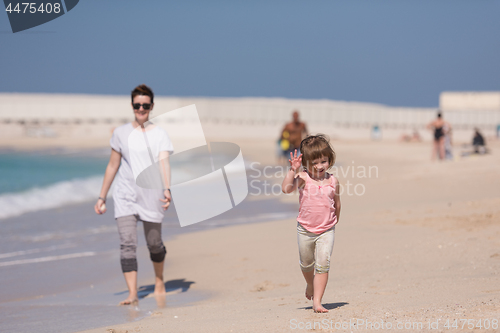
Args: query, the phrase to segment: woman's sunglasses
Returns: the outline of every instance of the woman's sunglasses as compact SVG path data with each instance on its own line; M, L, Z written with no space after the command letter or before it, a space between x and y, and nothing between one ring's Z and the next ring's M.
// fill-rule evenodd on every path
M141 106L142 106L144 110L148 110L150 109L152 104L150 103L146 103L142 104L138 103L134 103L133 105L133 109L138 110L139 110Z

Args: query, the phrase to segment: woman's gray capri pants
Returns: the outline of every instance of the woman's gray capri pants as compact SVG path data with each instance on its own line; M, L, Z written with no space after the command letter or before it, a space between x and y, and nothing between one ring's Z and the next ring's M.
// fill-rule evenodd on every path
M133 271L137 271L137 260L136 256L137 242L137 223L141 219L136 215L131 215L116 218L120 239L120 258L122 270L124 273ZM145 236L148 248L150 253L150 257L153 262L163 262L166 254L166 249L161 238L161 223L141 221L143 222Z

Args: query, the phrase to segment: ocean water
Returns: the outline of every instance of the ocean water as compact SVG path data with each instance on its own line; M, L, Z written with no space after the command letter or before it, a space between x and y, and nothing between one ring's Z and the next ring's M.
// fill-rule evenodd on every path
M1 174L0 183L0 194L12 192L21 192L36 187L44 187L58 182L71 180L76 178L80 179L103 174L109 158L109 148L89 151L69 151L61 150L30 152L0 152L0 170Z
M0 151L0 220L21 215L25 213L54 208L62 207L67 205L97 200L103 180L103 176L109 159L110 148L83 151L77 150L52 150L33 152L18 152ZM177 184L191 179L204 168L200 167L206 162L207 157L202 155L183 154L181 159L177 159L171 166ZM213 155L212 158L214 162L225 159L223 156ZM112 197L112 187L107 196Z
M32 152L0 152L0 219L16 216L29 212L45 209L54 208L95 199L98 195L109 156L109 148L89 151L59 150Z

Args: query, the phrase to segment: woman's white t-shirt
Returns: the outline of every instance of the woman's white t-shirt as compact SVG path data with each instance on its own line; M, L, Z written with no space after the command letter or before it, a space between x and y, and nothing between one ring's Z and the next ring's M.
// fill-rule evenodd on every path
M111 148L121 154L121 164L115 182L113 197L115 209L115 218L131 215L138 215L142 221L153 222L161 222L164 216L163 203L159 200L164 198L163 189L147 189L140 187L136 184L136 180L137 174L152 162L147 158L152 155L154 162L158 161L159 153L163 151L168 151L171 155L173 152L173 146L165 130L157 126L145 132L147 139L147 143L140 128L135 130L131 122L114 129L110 142ZM146 155L140 156L141 148L145 147ZM129 149L132 144L136 149ZM146 148L150 147L150 151Z

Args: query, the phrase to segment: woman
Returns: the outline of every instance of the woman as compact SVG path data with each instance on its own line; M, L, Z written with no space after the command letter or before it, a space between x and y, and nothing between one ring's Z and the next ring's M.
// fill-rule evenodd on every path
M432 155L432 160L436 159L436 152L440 160L445 159L445 136L446 132L445 129L445 125L447 125L443 119L441 113L438 113L436 119L427 125L427 128L433 130L434 132L433 148Z
M168 160L169 155L173 153L173 146L166 132L162 129L148 122L150 113L154 106L154 95L151 89L145 85L139 85L131 92L132 106L135 116L135 120L119 127L114 130L110 143L112 149L110 159L106 169L100 195L94 207L96 213L100 215L106 212L105 202L107 194L115 176L118 172L113 195L115 210L115 216L120 237L120 257L122 269L129 292L128 296L120 305L131 304L138 301L137 286L137 261L136 257L137 239L137 221L143 221L145 236L155 273L155 295L165 294L165 288L163 280L163 269L166 250L161 237L161 223L165 210L169 207L171 199L169 187L170 181L170 170ZM141 145L140 139L147 137L148 148L154 157L159 160L164 184L159 184L157 189L147 189L139 187L136 183L137 166L141 164L140 155L134 154L134 149L130 149L130 145Z

